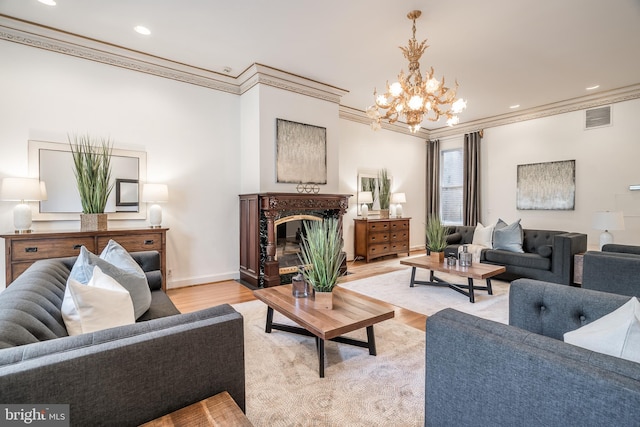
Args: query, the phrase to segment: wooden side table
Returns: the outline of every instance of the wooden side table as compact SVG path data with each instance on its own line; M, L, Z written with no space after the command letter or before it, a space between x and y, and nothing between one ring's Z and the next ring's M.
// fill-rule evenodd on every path
M190 426L214 426L221 427L225 426L252 427L252 423L247 418L228 393L225 391L214 396L203 400L156 419L142 425L142 427L167 427Z

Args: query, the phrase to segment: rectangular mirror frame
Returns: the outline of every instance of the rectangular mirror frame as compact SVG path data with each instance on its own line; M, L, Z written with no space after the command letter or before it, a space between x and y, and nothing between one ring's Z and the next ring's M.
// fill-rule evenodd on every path
M46 150L69 152L71 156L71 150L68 143L64 143L29 140L28 145L29 175L36 178L40 178L40 150ZM130 157L138 159L138 182L142 183L146 181L147 164L146 157L146 152L113 148L112 155L126 157ZM40 212L40 208L33 212L33 221L79 220L79 216L80 212L67 213L49 212ZM139 203L139 209L136 211L107 212L109 220L117 220L146 219L146 203ZM78 188L75 180L67 184L73 188ZM115 197L115 187L112 194L110 197ZM137 199L140 200L140 194Z
M377 188L378 175L377 171L362 171L358 172L357 185L356 197L357 203L357 215L361 215L361 203L359 199L361 190L363 192L363 184L364 180L371 180ZM373 203L369 203L369 209L368 216L374 216L379 215L380 204L379 203L377 189L373 193ZM389 181L393 182L392 176L388 175Z

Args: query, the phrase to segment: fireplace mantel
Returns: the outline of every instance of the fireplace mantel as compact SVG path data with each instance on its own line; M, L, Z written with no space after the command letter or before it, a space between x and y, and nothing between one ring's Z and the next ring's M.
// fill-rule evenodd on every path
M303 214L316 216L322 218L336 218L342 223L342 217L348 209L348 200L351 195L347 194L269 193L252 194L240 195L240 279L256 287L267 287L279 285L280 281L279 264L276 258L276 242L275 221L289 216Z

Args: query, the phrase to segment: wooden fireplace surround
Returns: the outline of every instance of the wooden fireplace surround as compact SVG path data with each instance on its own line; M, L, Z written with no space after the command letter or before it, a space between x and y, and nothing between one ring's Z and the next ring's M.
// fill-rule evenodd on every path
M275 224L277 220L295 215L311 215L323 218L337 218L342 225L342 218L348 209L348 200L351 195L339 194L274 193L259 193L239 195L240 209L240 279L255 287L268 287L280 285L279 263L276 257L276 233Z

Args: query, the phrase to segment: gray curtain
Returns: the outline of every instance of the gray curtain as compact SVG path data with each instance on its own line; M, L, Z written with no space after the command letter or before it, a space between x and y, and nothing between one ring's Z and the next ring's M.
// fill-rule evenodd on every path
M480 214L481 210L480 203L480 143L483 135L482 130L464 135L464 153L463 160L464 164L463 175L463 217L464 225L471 226L475 226L480 220Z
M434 215L439 216L440 196L439 188L440 166L440 157L439 140L426 141L427 146L426 165L426 215L425 224L430 216Z

